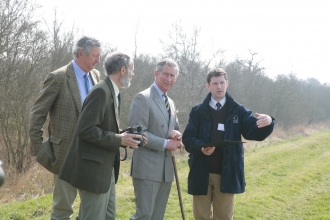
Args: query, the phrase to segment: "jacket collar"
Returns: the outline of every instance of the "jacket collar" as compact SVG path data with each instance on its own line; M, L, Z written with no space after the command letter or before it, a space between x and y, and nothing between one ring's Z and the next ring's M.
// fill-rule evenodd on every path
M210 118L209 112L208 108L211 97L211 93L208 93L208 94L204 100L199 106L196 111L203 117L206 118ZM236 102L228 92L226 94L226 103L228 106L228 111L230 111L239 103L236 103Z
M73 66L73 62L72 60L67 66L66 74L68 78L68 84L76 106L78 114L79 113L81 112L82 106L80 94L78 85L74 70Z
M115 100L116 100L114 87L113 86L111 79L107 76L104 80L108 86L113 100L114 100L115 115L116 120L117 124L117 128L119 132L120 119L119 117L120 117L118 110L117 102Z

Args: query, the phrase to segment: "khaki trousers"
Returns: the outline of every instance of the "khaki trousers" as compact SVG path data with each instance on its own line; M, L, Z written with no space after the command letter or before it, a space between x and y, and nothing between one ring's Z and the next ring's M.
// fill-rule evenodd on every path
M54 174L54 184L53 199L51 216L51 220L69 220L72 216L74 211L73 209L73 205L75 198L76 200L77 193L77 189L70 184L63 180L59 179L58 175Z
M218 174L213 174L209 173L209 182L208 191L207 195L193 195L193 210L194 218L200 220L207 220L211 219L216 220L232 220L234 212L234 194L225 193L221 193L220 190L221 176ZM213 212L212 214L211 207L211 203L213 207Z
M81 201L79 212L79 220L115 220L116 214L116 203L115 184L115 180L114 171L113 169L111 180L110 187L107 193L101 194L94 193L82 190L79 190L79 193Z

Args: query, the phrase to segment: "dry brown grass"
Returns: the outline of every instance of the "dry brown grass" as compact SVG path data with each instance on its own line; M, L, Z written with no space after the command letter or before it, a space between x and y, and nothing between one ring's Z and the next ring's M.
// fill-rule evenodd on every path
M0 188L0 204L14 201L32 199L30 198L35 198L47 193L51 193L53 189L53 175L48 171L36 162L34 162L29 165L29 168L26 168L27 171L21 174L18 174L13 172L7 173L6 181L4 185ZM329 128L330 123L324 122L324 123L308 125L309 126L297 126L286 130L278 126L276 126L274 131L266 140L261 142L251 141L246 141L246 144L244 145L245 149L249 151L256 147L266 146L270 143L281 140L285 140L297 136L308 136L315 133ZM176 153L178 157L183 157L188 156L186 152L182 154L178 151ZM131 157L132 150L128 148L128 157ZM9 169L4 166L5 171Z
M32 198L38 197L46 193L52 192L53 188L53 175L48 171L36 162L33 162L30 167L26 172L20 174L12 172L10 173L6 173L6 180L4 184L0 190L0 204L14 201L31 199ZM6 167L3 168L6 170Z
M296 136L309 136L320 131L322 131L330 128L330 121L320 123L307 125L301 125L292 127L288 129L286 129L280 126L276 125L274 130L272 134L265 140L261 142L244 140L246 143L244 146L246 150L250 150L256 147L260 147L268 145L273 142L282 140L286 140Z

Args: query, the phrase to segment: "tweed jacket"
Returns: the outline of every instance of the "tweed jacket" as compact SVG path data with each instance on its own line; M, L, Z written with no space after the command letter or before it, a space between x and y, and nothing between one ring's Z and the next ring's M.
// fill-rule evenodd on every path
M115 100L115 94L113 86L108 76L102 81L93 87L86 99L83 105L81 114L78 119L77 127L64 163L59 178L69 183L73 186L79 189L95 193L105 193L110 189L111 175L114 166L116 179L118 178L120 160L119 157L119 148L121 144L121 137L119 134L119 117Z
M72 61L68 65L64 66L59 69L52 72L47 75L42 88L30 114L29 123L29 129L31 153L32 156L37 156L37 161L49 171L55 174L59 174L73 135L82 106L78 85L74 71ZM94 84L97 84L101 79L101 74L95 69L89 72ZM49 122L46 129L48 130L48 137L43 143L43 127L46 121L47 115L49 118Z
M179 126L178 119L175 113L175 103L168 97L171 110L171 117L169 117L165 104L153 84L151 87L141 92L135 96L131 104L129 118L129 126L134 126L141 125L143 130L149 142L142 148L134 149L131 165L131 176L134 178L164 182L169 182L173 181L173 175L174 177L173 169L171 151L163 149L164 140L169 138L169 136L173 130L179 130Z

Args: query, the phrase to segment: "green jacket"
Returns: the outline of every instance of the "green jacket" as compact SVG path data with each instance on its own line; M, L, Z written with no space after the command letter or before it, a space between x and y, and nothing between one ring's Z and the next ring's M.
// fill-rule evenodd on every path
M95 193L105 193L109 190L112 171L114 167L116 181L118 177L120 163L119 154L119 150L121 143L121 138L119 135L119 121L115 97L115 93L110 79L107 77L102 81L93 87L89 94L86 98L83 105L81 114L78 119L77 127L71 144L60 174L59 178L69 183L73 186L79 189Z

